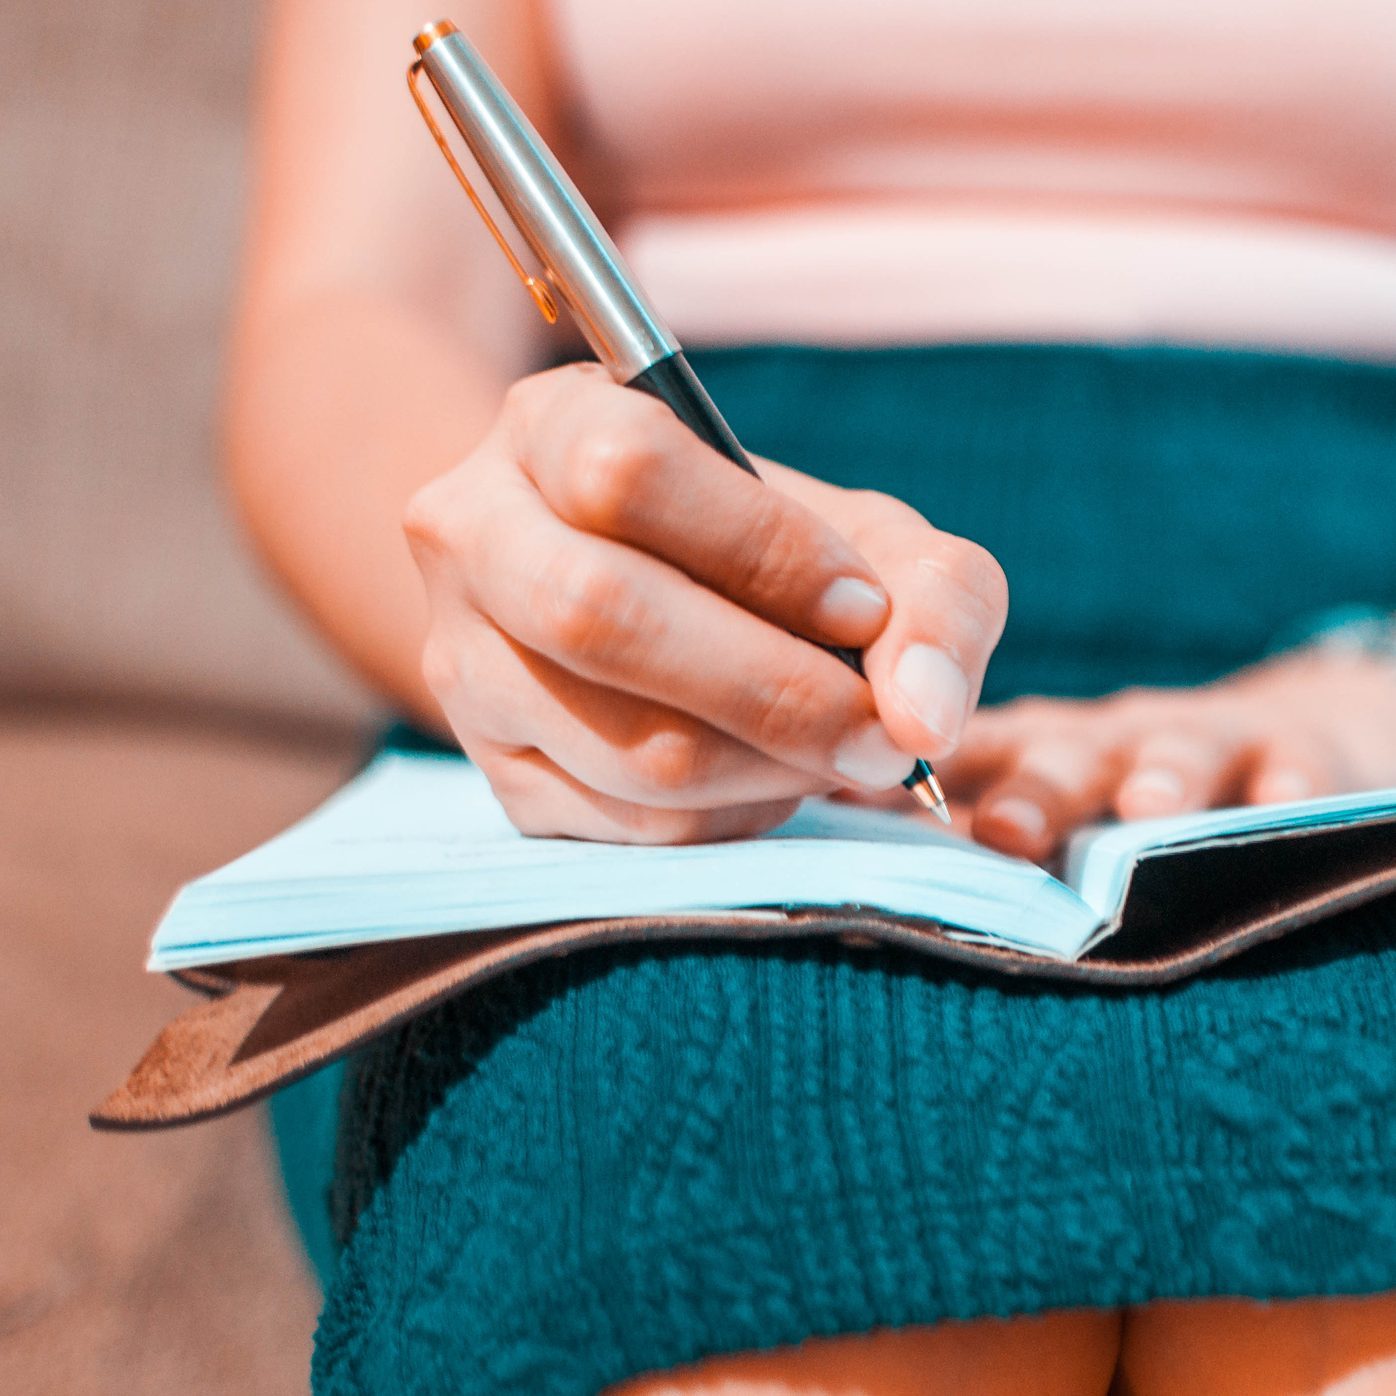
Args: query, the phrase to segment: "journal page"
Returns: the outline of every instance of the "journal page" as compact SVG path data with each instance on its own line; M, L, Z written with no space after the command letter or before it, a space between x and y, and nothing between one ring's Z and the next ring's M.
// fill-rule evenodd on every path
M808 800L790 821L759 838L710 845L642 847L523 836L513 827L478 769L451 757L391 755L380 759L317 811L271 842L183 889L155 934L149 965L161 969L446 932L504 929L572 920L770 907L857 906L926 919L1047 955L1072 956L1095 920L1074 895L1034 864L989 852L917 818L826 800Z

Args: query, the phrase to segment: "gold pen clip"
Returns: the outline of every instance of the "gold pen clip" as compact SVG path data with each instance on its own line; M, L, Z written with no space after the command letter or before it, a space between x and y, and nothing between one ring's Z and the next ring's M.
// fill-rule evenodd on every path
M457 179L518 277L529 292L540 313L550 325L558 321L557 304L549 287L544 281L528 272L504 236L496 222L467 177L430 110L420 89L419 80L423 66L420 57L410 65L407 74L409 90L437 145Z

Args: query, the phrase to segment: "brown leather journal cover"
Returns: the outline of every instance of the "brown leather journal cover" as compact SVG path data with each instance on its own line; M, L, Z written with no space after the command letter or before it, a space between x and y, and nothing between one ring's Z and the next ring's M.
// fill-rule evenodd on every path
M247 1104L307 1074L456 993L533 960L607 943L837 936L852 944L892 944L995 973L1117 986L1121 990L1180 979L1271 939L1396 892L1396 823L1387 821L1169 851L1143 860L1135 868L1118 927L1098 952L1068 963L953 938L936 924L862 909L758 910L646 919L593 920L507 931L433 936L302 955L265 957L176 975L203 997L163 1030L124 1083L90 1115L94 1127L116 1129L159 1128L205 1119Z

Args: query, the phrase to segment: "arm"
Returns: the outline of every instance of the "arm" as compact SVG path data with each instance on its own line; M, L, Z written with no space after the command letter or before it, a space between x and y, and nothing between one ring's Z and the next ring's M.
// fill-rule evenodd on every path
M755 832L782 822L804 795L851 785L872 790L897 785L918 754L936 759L954 747L1004 623L1007 593L999 566L973 543L942 533L896 500L826 485L767 462L765 486L708 449L661 403L615 384L594 364L529 374L540 358L534 314L442 169L402 87L413 18L394 0L345 17L326 0L278 0L267 60L250 262L239 319L227 413L233 486L255 538L292 593L351 661L420 722L451 732L484 771L516 825L530 832L632 841L695 841ZM540 37L483 2L459 18L551 142L560 139L537 60ZM869 683L799 637L864 649ZM409 561L403 523L427 591Z
M422 587L400 527L405 502L420 485L454 465L485 435L509 382L539 362L542 327L444 170L405 91L404 74L420 12L404 0L341 5L329 0L274 0L260 81L250 230L225 402L226 454L234 498L263 555L293 596L354 667L419 721L445 730L440 711L421 679L421 651L427 623ZM525 6L457 5L462 20L550 141L559 139Z

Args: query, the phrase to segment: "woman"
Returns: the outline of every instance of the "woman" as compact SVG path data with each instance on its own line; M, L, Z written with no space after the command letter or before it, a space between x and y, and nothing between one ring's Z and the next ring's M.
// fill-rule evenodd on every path
M525 832L640 842L720 839L773 827L807 794L893 788L915 753L935 759L976 838L1039 859L1080 823L1396 782L1395 684L1383 616L1395 604L1396 206L1386 173L1396 146L1396 34L1378 0L1344 0L1321 26L1293 5L1085 12L1067 0L991 14L900 0L850 7L724 1L679 12L618 0L459 4L454 14L589 193L745 444L766 456L764 487L717 461L656 404L563 357L479 233L400 87L419 15L394 1L278 0L266 54L258 191L228 406L234 486L255 538L320 628L421 728L463 746ZM1395 943L1380 906L1165 992L1041 991L892 954L825 945L601 952L532 968L426 1016L362 1057L345 1087L334 1190L342 1246L317 1347L317 1391L746 1392L1396 1390ZM788 633L866 649L868 685ZM1374 607L1365 629L1331 624L1334 606Z

